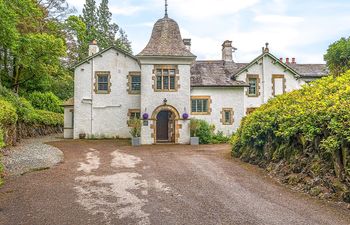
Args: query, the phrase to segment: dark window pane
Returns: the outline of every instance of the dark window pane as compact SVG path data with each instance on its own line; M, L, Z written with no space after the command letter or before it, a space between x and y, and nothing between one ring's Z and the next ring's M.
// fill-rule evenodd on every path
M163 89L167 90L168 88L169 90L169 77L168 76L164 76L163 79Z
M192 112L197 112L197 111L196 108L197 110L196 104L196 100L192 100L191 102L191 106Z
M131 80L132 84L131 82L131 87L132 91L140 91L141 89L141 77L139 76L132 76Z
M255 78L250 78L249 81L249 89L248 93L251 95L256 95L257 89L257 79Z
M157 76L157 89L160 90L162 89L162 77L161 76Z
M101 91L108 91L108 84L106 83L99 83L98 86L98 90Z
M131 112L130 115L131 120L132 119L136 118L139 119L140 117L140 112Z
M172 76L170 78L170 88L171 90L175 90L175 78L176 77Z
M228 124L231 122L231 112L229 111L225 111L225 115L224 113L225 117L225 123Z
M98 82L100 83L104 83L108 82L108 75L98 75Z

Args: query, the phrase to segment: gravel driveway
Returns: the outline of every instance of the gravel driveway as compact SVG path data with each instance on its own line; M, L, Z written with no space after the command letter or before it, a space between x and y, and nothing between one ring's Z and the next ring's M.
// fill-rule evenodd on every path
M9 178L0 192L0 224L73 224L168 224L269 224L295 224L301 225L323 224L342 225L350 224L350 210L336 204L326 203L292 191L272 181L263 171L230 158L230 149L228 145L205 146L194 147L190 146L161 145L133 148L117 141L62 141L51 143L65 153L65 162L49 170L40 171L15 178Z

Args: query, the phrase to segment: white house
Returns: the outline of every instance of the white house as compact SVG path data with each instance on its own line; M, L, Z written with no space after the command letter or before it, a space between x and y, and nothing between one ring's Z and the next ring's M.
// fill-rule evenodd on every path
M274 96L299 88L304 84L327 74L326 65L310 64L297 64L294 59L284 62L271 54L267 43L263 49L261 55L249 63L237 63L233 61L232 53L236 50L230 41L225 41L222 46L222 59L210 61L196 61L196 56L191 53L191 39L182 39L178 24L166 15L156 22L149 42L142 52L135 56L115 47L111 47L100 51L96 42L91 43L89 50L89 57L75 66L75 83L74 100L68 101L65 110L65 138L110 138L114 137L125 138L130 138L128 120L133 117L142 118L141 144L152 144L165 142L183 144L188 144L190 140L189 118L203 119L215 125L217 131L221 131L228 135L234 132L239 126L241 119L246 115Z

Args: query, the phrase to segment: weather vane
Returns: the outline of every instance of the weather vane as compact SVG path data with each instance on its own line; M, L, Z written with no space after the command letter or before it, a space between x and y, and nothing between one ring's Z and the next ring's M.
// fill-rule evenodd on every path
M168 17L168 2L169 1L165 0L165 17Z

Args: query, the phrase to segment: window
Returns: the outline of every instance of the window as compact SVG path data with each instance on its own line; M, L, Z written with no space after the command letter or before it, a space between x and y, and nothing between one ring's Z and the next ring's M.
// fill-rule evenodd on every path
M222 120L220 121L224 124L222 125L232 125L234 122L234 113L232 108L223 108L222 113L221 111L222 115Z
M128 90L129 94L140 94L141 90L141 72L135 71L137 72L129 72L128 79Z
M249 85L247 92L247 96L250 97L258 97L260 95L259 90L259 81L260 83L259 75L247 75L247 82Z
M210 97L208 96L193 96L195 97L191 97L191 113L194 115L206 115L210 114L211 111L210 106Z
M176 66L159 66L155 68L155 74L156 78L155 87L155 91L177 91L178 87L176 83L177 83L177 76L176 78L177 71Z
M248 94L251 95L256 95L257 91L257 79L255 78L250 78L249 81L249 87Z
M249 107L251 108L247 108L246 111L246 115L248 115L255 111L257 108L255 107Z
M138 109L130 109L129 108L128 113L129 120L136 119L134 118L139 119L141 118L141 111ZM132 126L130 124L130 121L128 121L128 126Z
M272 75L272 79L273 91L272 95L275 96L283 94L286 92L286 81L284 75Z
M111 87L110 78L110 72L96 72L95 79L96 79L95 84L95 93L98 94L108 94L111 92L110 87Z

